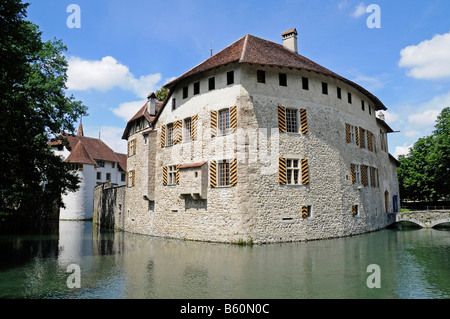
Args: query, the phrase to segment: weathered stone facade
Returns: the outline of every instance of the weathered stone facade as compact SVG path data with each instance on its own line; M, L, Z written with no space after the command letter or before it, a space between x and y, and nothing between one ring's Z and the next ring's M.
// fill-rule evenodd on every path
M126 136L136 151L129 155L127 165L129 176L126 191L125 213L119 227L126 231L164 237L194 240L225 242L251 241L257 243L300 241L353 235L385 228L388 223L387 213L394 212L393 195L399 195L395 162L387 151L387 146L381 146L382 135L389 131L389 127L375 115L376 106L371 96L340 79L316 72L287 67L231 62L180 79L173 85L169 96L151 124ZM294 115L297 129L291 133L280 130L280 105ZM358 128L357 140L363 138L364 142L353 143L348 135L348 125ZM229 113L229 130L221 131L225 126L213 124L224 119L223 110ZM283 161L295 166L292 170L280 165ZM264 71L264 82L260 84L259 71ZM282 181L283 177L287 172L289 182ZM305 89L303 78L307 78L308 84ZM215 79L211 90L211 78ZM354 166L361 170L355 173Z

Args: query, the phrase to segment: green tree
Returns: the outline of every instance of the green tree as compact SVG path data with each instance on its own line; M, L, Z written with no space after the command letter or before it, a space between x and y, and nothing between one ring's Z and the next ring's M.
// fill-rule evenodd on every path
M406 200L427 201L437 201L443 199L448 199L450 195L450 108L448 107L443 109L438 118L432 135L421 138L415 143L408 154L399 156L400 167L398 169L398 175L400 187L401 198Z
M0 157L2 161L0 168L0 209L13 209L17 211L38 211L54 203L61 204L61 193L76 190L79 180L60 159L54 155L47 144L49 137L59 135L65 131L74 132L73 124L81 115L86 114L86 108L80 101L75 101L73 96L67 97L65 93L67 77L66 73L68 65L63 53L68 49L58 40L42 42L41 33L36 25L26 20L26 9L29 4L24 4L19 0L3 0L0 4L0 104L1 109L0 132Z
M158 101L164 101L168 94L169 94L169 90L163 87L160 90L156 91L155 95L156 95Z

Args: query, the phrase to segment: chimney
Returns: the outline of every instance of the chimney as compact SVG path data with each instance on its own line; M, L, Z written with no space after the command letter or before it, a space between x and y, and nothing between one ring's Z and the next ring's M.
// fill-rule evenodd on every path
M298 54L297 37L298 34L296 28L293 28L282 33L283 45L284 47L293 51Z
M147 109L148 113L152 116L155 116L156 114L156 96L154 92L151 92L148 96Z

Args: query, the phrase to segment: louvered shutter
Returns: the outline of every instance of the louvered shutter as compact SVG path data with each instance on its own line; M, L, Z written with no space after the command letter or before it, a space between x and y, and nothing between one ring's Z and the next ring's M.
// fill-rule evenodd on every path
M367 146L369 151L373 151L373 141L372 143L373 139L372 136L373 136L372 132L368 131L367 132Z
M217 118L218 112L216 111L212 111L210 112L211 116L211 137L213 137L217 136L217 132L218 126Z
M359 131L358 127L355 126L354 128L355 130L355 135L356 143L359 147L360 143L360 133L359 135L360 129Z
M364 148L364 129L361 127L359 127L359 135L360 139L359 137L360 144L359 144L361 148Z
M352 213L352 216L356 216L358 211L358 206L356 205L352 205L351 209Z
M210 187L213 188L217 187L217 177L216 179L217 173L217 165L216 161L211 161L210 166Z
M166 125L163 125L161 128L161 147L163 148L165 147L166 137Z
M191 140L197 140L197 131L198 115L194 115L191 119Z
M130 186L134 187L135 185L135 170L132 170L131 173L132 173L131 178L132 179L131 183L132 185Z
M167 166L164 166L163 169L163 185L166 186L167 186L167 173L168 169Z
M309 173L308 160L306 159L302 159L301 162L302 181L303 186L304 185L308 185L309 183Z
M308 216L308 206L302 206L302 218L307 218Z
M127 170L126 175L126 186L129 187L129 173Z
M235 158L231 161L230 166L230 186L233 187L237 185L237 159Z
M237 129L237 108L236 106L232 106L230 109L230 133L235 133Z
M282 185L286 185L287 181L286 163L286 159L284 158L279 158L279 184Z
M351 164L350 166L351 170L351 180L352 184L355 184L356 183L356 179L355 164Z
M301 134L308 134L308 127L307 118L306 109L300 109L300 116L301 130Z
M127 157L130 157L130 141L128 141L127 146Z
M175 145L181 142L182 140L182 121L180 120L176 121L175 120L173 127L173 144Z
M346 129L346 142L349 143L351 142L350 124L346 123L345 125Z
M137 138L135 138L133 144L134 144L133 153L132 155L135 155L136 154L137 144Z
M361 181L364 186L367 186L368 185L367 172L367 166L365 165L361 165Z
M278 122L279 132L284 133L286 133L286 108L285 108L282 106L278 106Z

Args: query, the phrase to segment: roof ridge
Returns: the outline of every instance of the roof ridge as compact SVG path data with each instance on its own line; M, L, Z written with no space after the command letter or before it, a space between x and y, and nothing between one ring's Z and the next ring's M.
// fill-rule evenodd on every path
M247 47L248 39L249 34L246 34L245 37L244 43L242 48L241 55L239 61L241 64L243 60L246 52Z

